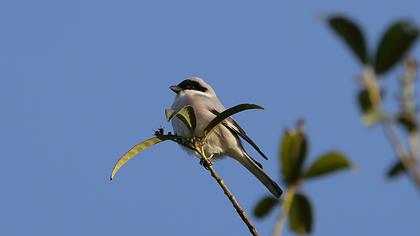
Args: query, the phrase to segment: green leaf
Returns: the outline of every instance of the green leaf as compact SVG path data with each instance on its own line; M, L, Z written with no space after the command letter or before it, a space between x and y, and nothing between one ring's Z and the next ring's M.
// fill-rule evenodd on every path
M377 110L374 106L368 89L364 88L364 89L359 90L357 98L359 106L360 109L363 114L363 121L364 125L369 126L371 126L380 122L389 121L393 119L393 117L386 113L380 110ZM382 99L384 91L381 91L380 95L381 99Z
M378 123L389 121L393 121L393 117L387 113L384 112L380 110L373 110L369 112L368 112L363 115L363 124L368 127L372 126Z
M191 106L187 106L183 108L176 114L177 118L181 120L192 132L195 130L196 126L196 119L193 107Z
M112 172L110 179L112 180L121 167L127 163L128 161L141 152L146 149L152 146L165 140L167 140L163 134L162 138L154 137L146 140L136 145L127 152L118 160L113 169Z
M313 223L312 209L309 200L302 194L296 193L293 198L289 214L289 222L291 230L297 233L302 234L307 234L311 232Z
M369 60L367 53L366 45L365 40L363 33L357 24L349 19L342 16L329 17L328 22L330 26L343 40L352 51L362 64L367 64Z
M165 109L165 115L168 123L173 117L175 112L173 109L172 109L169 108Z
M188 128L193 132L195 130L196 126L196 119L193 107L191 105L187 105L182 108L177 112L175 112L171 109L166 109L165 112L166 117L168 122L175 116L183 122L186 126Z
M375 70L377 74L383 74L391 68L398 62L400 61L407 52L414 44L416 40L419 35L419 26L412 22L406 21L398 21L391 26L387 30L383 35L376 53L375 62Z
M387 173L387 177L390 179L400 176L405 170L403 165L401 161L398 160L398 161L394 163L388 171Z
M282 173L283 179L287 184L291 184L297 181L301 174L302 165L305 159L307 151L307 139L303 131L299 130L294 130L290 131L286 131L283 137L281 146L280 157L282 165Z
M217 115L208 125L205 129L204 132L204 137L208 136L213 130L216 126L222 122L227 118L235 114L245 110L254 109L264 109L264 108L258 105L254 104L239 104L224 111Z
M304 174L304 178L309 179L322 176L328 174L342 170L352 168L352 163L349 161L347 159L344 155L338 152L330 152L325 154L316 160L309 168Z
M276 205L280 203L279 201L280 200L270 196L266 196L258 202L254 209L254 213L255 217L260 218L262 218L268 215Z
M406 129L408 133L416 132L418 128L416 119L414 115L406 113L402 113L398 115L397 120L400 125Z
M358 92L358 100L359 106L361 110L363 113L367 113L371 111L373 108L373 104L370 98L369 92L367 89L363 89Z

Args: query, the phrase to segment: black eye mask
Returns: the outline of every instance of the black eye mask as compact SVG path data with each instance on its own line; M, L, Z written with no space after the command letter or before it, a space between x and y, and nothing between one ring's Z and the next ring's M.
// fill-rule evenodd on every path
M203 92L206 92L207 90L208 89L202 86L196 81L191 80L187 79L188 80L185 80L179 84L177 86L184 90L195 90Z

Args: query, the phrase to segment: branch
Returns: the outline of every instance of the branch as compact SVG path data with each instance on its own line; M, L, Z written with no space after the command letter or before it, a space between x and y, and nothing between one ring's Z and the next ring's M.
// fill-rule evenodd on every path
M419 154L420 150L417 131L415 132L410 132L408 139L409 139L410 147L406 149L398 134L394 125L394 121L384 120L379 123L383 126L386 136L390 142L397 156L400 160L405 170L407 171L408 175L416 186L417 189L420 193L420 169L417 168L415 159ZM369 94L372 105L372 110L380 111L381 113L385 113L383 110L383 102L380 93L380 89L377 76L371 67L366 67L363 72L361 78L362 85L369 91ZM415 66L407 63L406 70L407 68L407 75L402 80L402 86L403 90L402 95L402 110L410 114L415 114L414 103L412 100L414 96L414 87L411 86L415 78Z
M420 192L420 170L416 164L420 154L420 148L418 132L418 122L416 118L416 111L414 98L415 96L415 91L414 82L416 78L416 62L413 60L407 60L405 63L405 73L401 79L401 113L407 115L413 120L415 128L408 128L408 141L409 145L406 152L405 147L399 137L395 127L392 122L387 122L383 123L386 134L403 166L406 171L416 185L417 188Z
M234 207L244 223L246 224L249 230L253 236L260 236L256 228L246 213L243 209L239 204L235 197L225 184L222 178L217 173L208 157L206 156L203 148L204 144L203 139L195 137L190 139L186 139L176 135L166 134L168 135L163 135L163 132L158 132L154 134L158 137L164 137L194 151L200 155L201 162L206 169L210 171L211 175L217 182Z
M413 163L411 159L412 159L405 149L404 146L400 140L394 126L389 122L385 122L383 125L385 132L385 133L391 144L396 154L400 160L404 168L410 176L419 191L420 191L420 174L415 167L416 167Z
M249 230L253 236L259 236L259 233L258 233L256 228L251 221L246 213L239 204L235 197L225 184L223 180L218 174L213 167L212 163L210 161L206 156L203 147L199 141L200 145L196 151L200 154L201 158L201 160L204 164L205 167L210 171L211 175L217 182L222 189L225 194L231 202L233 206L234 207L244 223L246 224Z
M296 190L296 186L290 186L292 187L288 188L287 192L283 201L283 206L282 210L277 219L275 223L275 225L272 236L281 236L283 229L284 225L289 214L290 209L294 194L295 194Z
M183 122L190 130L192 134L192 138L183 138L178 136L169 134L164 137L171 135L171 140L196 152L200 157L200 162L206 169L210 171L211 175L217 182L231 202L232 204L243 221L247 226L252 235L257 236L259 235L254 225L237 201L235 197L230 191L224 183L223 179L221 179L213 167L211 161L210 162L211 157L207 157L204 150L204 146L206 143L206 139L216 126L232 115L241 111L251 109L264 109L256 104L241 104L224 111L217 115L205 128L203 137L195 137L196 119L193 107L189 105L186 106L177 112L171 109L166 109L165 112L168 122L175 116ZM156 136L163 135L163 129L161 129L155 133Z

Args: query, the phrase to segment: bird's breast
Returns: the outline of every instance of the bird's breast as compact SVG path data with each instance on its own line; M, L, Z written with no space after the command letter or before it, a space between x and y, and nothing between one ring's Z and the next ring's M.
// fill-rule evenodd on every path
M205 98L192 96L183 96L177 98L174 102L171 108L176 111L178 111L184 107L188 105L193 107L196 119L196 123L195 136L199 137L203 136L203 132L212 119L216 116L210 111ZM186 137L191 137L191 132L187 128L183 122L176 117L174 117L172 121L173 128L175 133L181 136Z

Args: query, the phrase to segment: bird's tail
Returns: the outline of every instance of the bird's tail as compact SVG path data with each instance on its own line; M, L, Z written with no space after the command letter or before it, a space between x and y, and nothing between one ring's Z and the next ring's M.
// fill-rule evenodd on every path
M260 182L264 184L269 191L277 198L279 198L283 192L276 182L273 181L262 169L256 162L246 153L245 152L244 158L242 158L236 159L244 166L256 177L257 177Z

